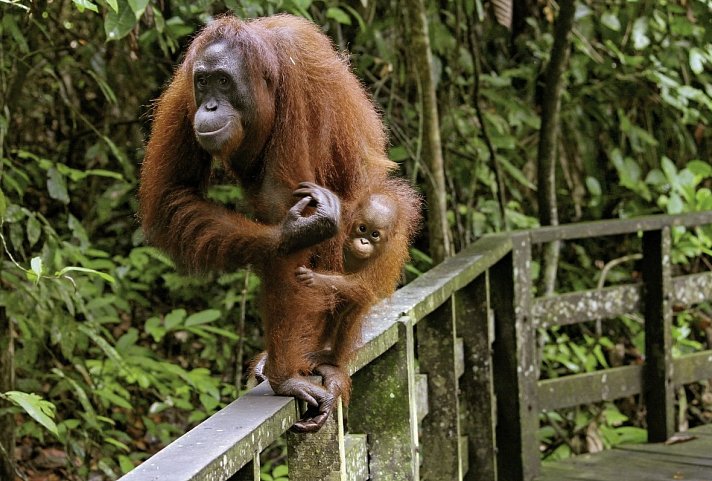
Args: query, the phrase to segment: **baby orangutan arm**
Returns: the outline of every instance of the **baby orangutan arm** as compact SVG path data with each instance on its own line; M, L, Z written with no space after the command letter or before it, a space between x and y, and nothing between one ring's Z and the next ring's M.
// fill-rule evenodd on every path
M300 283L310 288L319 289L328 293L336 294L338 298L349 303L356 303L360 305L370 305L376 302L376 298L373 292L358 274L343 275L337 274L329 274L316 272L306 267L302 266L296 269L295 274Z

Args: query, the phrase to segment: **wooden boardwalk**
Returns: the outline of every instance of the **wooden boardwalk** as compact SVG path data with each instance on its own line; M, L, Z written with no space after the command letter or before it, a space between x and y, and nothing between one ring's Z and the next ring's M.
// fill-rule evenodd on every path
M661 443L623 446L615 449L599 453L582 455L562 461L542 464L542 473L535 481L566 481L570 480L603 481L665 481L676 480L699 481L712 481L712 424L692 429L683 434L694 436L691 440L669 445Z

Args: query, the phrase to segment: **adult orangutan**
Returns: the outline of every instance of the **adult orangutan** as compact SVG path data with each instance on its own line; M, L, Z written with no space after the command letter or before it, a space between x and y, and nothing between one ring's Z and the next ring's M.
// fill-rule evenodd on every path
M342 248L346 233L338 228L370 186L380 184L394 166L385 155L386 139L380 118L358 80L316 26L298 17L284 15L247 21L227 16L214 21L194 39L168 87L157 102L152 130L142 169L139 194L141 222L148 241L164 250L189 272L232 270L252 263L263 279L262 302L268 360L264 371L276 393L295 396L317 407L317 415L300 421L295 428L316 431L325 421L337 396L345 389L344 372L327 366L320 370L328 390L309 382L304 376L317 368L310 355L321 348L326 328L323 305L312 305L313 294L293 275L298 263L318 271L343 272ZM205 199L213 158L222 163L243 188L251 212L239 213Z

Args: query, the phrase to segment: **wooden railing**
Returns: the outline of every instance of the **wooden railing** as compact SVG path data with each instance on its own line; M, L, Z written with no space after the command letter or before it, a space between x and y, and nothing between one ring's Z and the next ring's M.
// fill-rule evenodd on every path
M656 216L625 220L603 221L488 236L414 280L372 311L363 336L363 344L352 363L353 393L348 413L348 434L343 433L344 417L340 408L319 433L306 435L287 432L298 417L298 404L291 398L274 396L264 382L177 440L122 478L122 481L215 481L259 480L260 452L287 433L289 476L291 481L346 480L532 480L539 471L538 419L541 411L644 393L650 441L663 440L674 432L674 386L712 377L712 350L673 359L671 334L672 304L689 305L712 299L712 273L672 278L670 272L670 227L712 224L712 211L678 216ZM534 299L531 272L532 245L546 242L626 234L642 232L642 283ZM539 381L537 329L618 316L641 311L645 320L646 366L627 366Z

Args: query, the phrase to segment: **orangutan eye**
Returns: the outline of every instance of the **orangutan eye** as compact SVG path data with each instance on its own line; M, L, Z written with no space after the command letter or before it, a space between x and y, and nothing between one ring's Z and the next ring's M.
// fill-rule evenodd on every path
M380 233L379 231L375 231L371 234L372 238L377 239L380 237Z
M358 232L363 233L365 233L367 229L365 225L364 224L360 224L358 227Z

